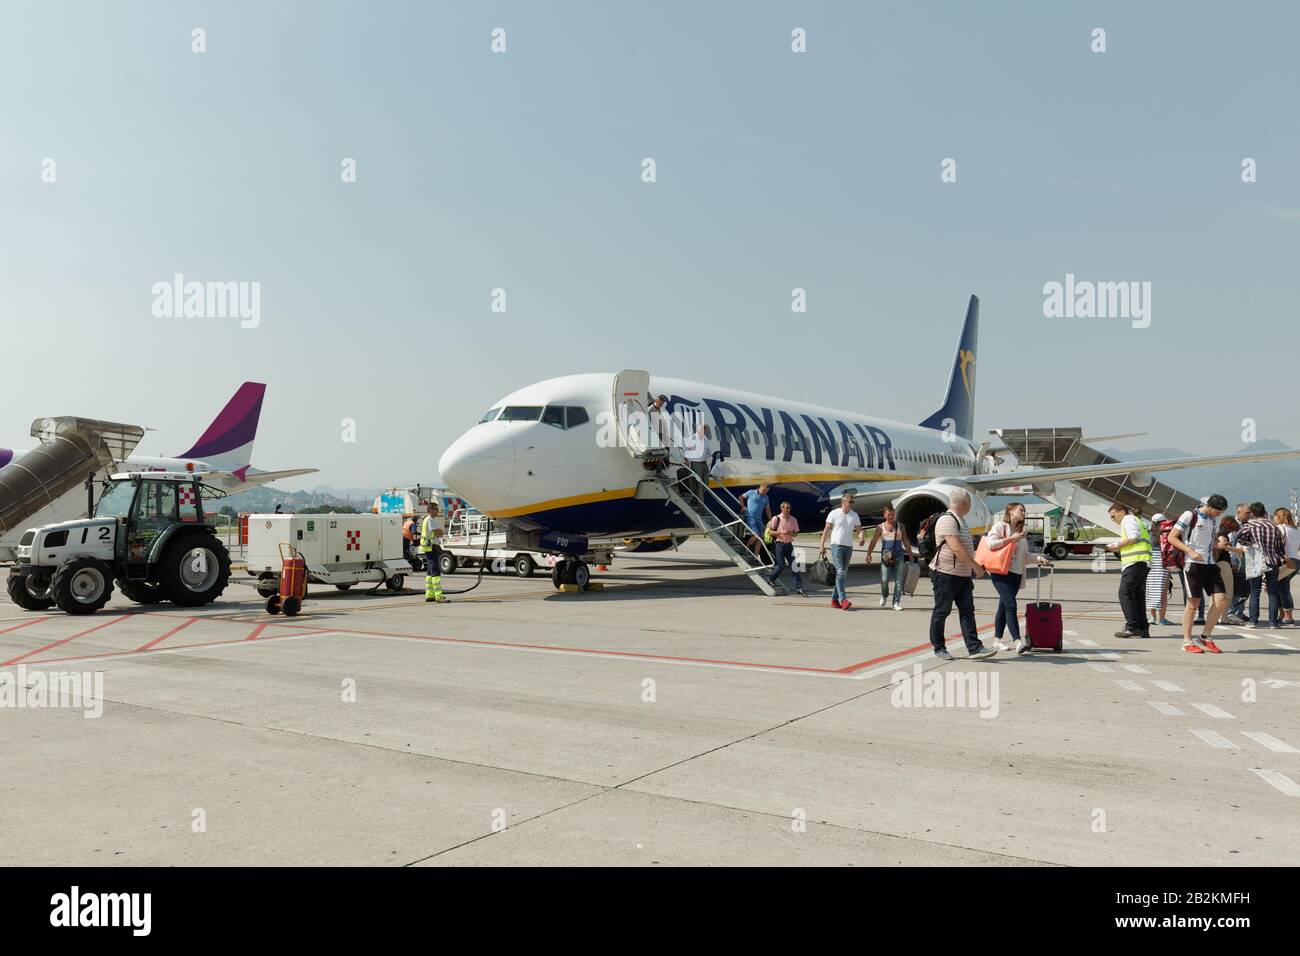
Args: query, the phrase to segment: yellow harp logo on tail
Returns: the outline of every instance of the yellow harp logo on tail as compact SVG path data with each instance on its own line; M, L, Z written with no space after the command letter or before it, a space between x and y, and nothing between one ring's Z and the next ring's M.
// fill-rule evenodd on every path
M961 375L968 399L972 397L975 377L975 356L973 352L969 350L961 350L960 355L960 363Z

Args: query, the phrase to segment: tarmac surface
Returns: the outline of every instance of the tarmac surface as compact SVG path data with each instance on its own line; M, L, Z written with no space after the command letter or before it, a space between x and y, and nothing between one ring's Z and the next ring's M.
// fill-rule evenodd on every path
M30 864L699 865L1294 865L1300 841L1300 629L1220 629L1221 655L1182 653L1178 627L1155 627L1151 640L1118 640L1117 566L1096 574L1088 557L1062 561L1054 592L1065 612L1065 651L965 661L954 612L947 629L956 660L944 665L928 651L929 583L925 578L901 611L879 608L875 568L850 574L852 611L832 609L827 590L811 585L809 597L765 598L703 541L674 553L618 556L599 592L557 593L546 576L484 575L476 590L430 606L419 595L314 588L298 618L270 617L250 586L232 584L220 602L205 608L137 607L119 596L94 617L25 613L0 596L0 674L102 673L102 716L87 720L81 707L0 707L0 841L9 862ZM977 583L978 622L991 641L994 589ZM448 590L469 587L477 578L463 571L443 579Z

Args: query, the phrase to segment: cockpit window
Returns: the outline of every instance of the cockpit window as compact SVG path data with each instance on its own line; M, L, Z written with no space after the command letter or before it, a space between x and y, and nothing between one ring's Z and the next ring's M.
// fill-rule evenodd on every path
M582 407L567 407L567 425L571 428L586 423L589 419L588 414L586 409Z
M500 417L499 421L537 421L541 416L543 406L506 406Z
M564 406L547 406L544 411L541 420L544 423L561 429L565 428L565 410Z
M484 414L479 423L483 423L493 421L501 411L501 407L499 406L489 410Z

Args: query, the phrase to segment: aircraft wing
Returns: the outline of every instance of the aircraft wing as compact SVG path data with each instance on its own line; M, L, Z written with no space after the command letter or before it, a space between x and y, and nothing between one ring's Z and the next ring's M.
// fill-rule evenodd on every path
M1291 460L1300 458L1300 448L1281 451L1252 453L1248 452L1214 456L1191 457L1145 461L1111 462L1091 465L1055 468L1041 468L995 474L963 476L960 480L970 487L985 492L992 492L998 489L1020 486L1048 486L1057 481L1086 479L1122 475L1143 475L1155 472L1214 465Z
M273 471L263 471L249 467L232 472L222 472L218 471L208 472L201 475L204 482L214 486L229 494L266 484L278 480L318 472L318 469L310 468Z

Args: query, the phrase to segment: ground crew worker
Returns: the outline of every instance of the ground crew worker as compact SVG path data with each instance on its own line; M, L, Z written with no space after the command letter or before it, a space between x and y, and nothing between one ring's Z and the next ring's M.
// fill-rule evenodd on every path
M428 502L428 513L423 519L420 527L419 550L424 559L426 576L425 602L443 602L447 600L442 589L440 563L442 551L437 542L445 533L437 502L432 501Z
M1119 588L1119 603L1125 618L1125 625L1115 636L1123 638L1150 638L1150 623L1146 614L1145 599L1146 584L1153 552L1152 539L1147 525L1125 505L1115 502L1107 509L1111 519L1120 526L1120 540L1107 546L1109 550L1119 555L1122 569Z
M416 546L416 542L418 535L418 523L413 515L409 520L404 521L402 526L403 544L403 558L409 562L413 560L412 555L412 549Z

